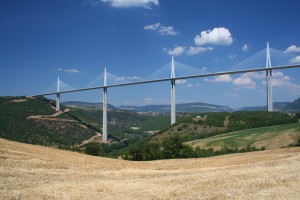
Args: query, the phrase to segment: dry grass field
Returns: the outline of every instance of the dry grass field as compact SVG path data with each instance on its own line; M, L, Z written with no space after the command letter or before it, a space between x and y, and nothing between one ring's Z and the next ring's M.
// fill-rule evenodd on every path
M242 199L299 199L300 193L300 148L290 148L221 156L209 158L194 159L163 160L147 162L132 162L91 156L39 146L18 143L0 139L0 199L121 199Z

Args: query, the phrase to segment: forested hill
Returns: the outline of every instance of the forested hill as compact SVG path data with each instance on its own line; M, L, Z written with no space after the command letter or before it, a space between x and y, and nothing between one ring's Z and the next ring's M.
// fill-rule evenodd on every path
M300 98L298 98L298 99L286 106L284 109L285 112L300 112Z
M75 121L70 119L60 119L54 116L55 110L51 102L46 99L41 99L21 97L0 97L0 137L12 140L26 143L46 145L48 146L71 145L80 143L84 140L89 138L95 135L95 131L85 128Z

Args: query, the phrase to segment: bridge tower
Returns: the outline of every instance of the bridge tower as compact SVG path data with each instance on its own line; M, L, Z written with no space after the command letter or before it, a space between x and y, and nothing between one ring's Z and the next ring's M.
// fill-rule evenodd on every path
M172 55L171 70L171 125L175 123L176 123L176 98L175 91L176 93L175 83L175 81L176 83L175 76L174 59Z
M102 138L103 142L107 142L108 141L107 128L107 80L106 67L104 70L104 80L103 97L103 121L102 134Z
M57 88L56 101L56 112L59 112L60 110L60 92L59 94L60 90L60 81L58 76L57 84Z
M267 108L269 112L273 112L273 107L272 90L272 70L270 69L268 70L266 70L266 82L267 98ZM266 68L271 68L271 61L270 54L269 43L267 43L266 61Z

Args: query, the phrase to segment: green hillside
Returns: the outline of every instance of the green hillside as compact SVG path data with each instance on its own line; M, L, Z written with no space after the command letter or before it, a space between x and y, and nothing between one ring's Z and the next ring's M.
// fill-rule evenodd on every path
M31 116L46 115L46 116L54 114L55 111L48 102L40 99L20 97L0 97L0 137L16 141L34 144L38 144L50 146L69 145L78 144L87 139L95 135L95 131L90 130L83 127L79 124L70 120L62 120L38 118L27 118Z
M35 144L67 148L73 148L75 144L78 151L96 155L116 157L126 155L128 159L159 159L197 156L199 157L217 155L230 152L214 152L203 149L212 147L217 150L222 148L239 149L244 149L250 145L259 148L263 146L267 148L279 148L296 142L299 137L299 123L294 124L299 120L299 113L295 116L284 113L262 111L244 112L194 113L177 113L177 123L170 126L170 114L144 113L140 113L114 109L108 110L108 134L113 143L101 144L101 137L94 137L97 132L101 132L102 122L102 110L97 107L92 106L80 107L63 107L64 112L55 112L52 100L21 97L0 97L0 137L21 142ZM190 146L181 143L193 141L193 145L202 147L194 152ZM77 144L81 144L88 139L89 144L84 145L79 148ZM182 148L175 151L168 148L172 146ZM239 131L233 133L239 133L234 135L231 131ZM213 138L220 138L214 142ZM200 141L207 141L200 145ZM153 132L160 130L157 134ZM277 141L275 146L273 141ZM172 154L177 151L176 155ZM224 136L224 133L229 134Z
M296 144L300 138L300 123L292 123L294 124L289 124L273 126L257 128L250 129L237 131L218 135L211 137L187 142L186 144L192 145L194 148L198 147L207 149L212 148L216 150L219 150L223 148L236 149L246 148L248 146L253 146L260 149L260 148L264 147L267 149L273 149L277 148L286 147L291 144Z
M64 112L57 116L51 116L55 113L55 109L52 104L56 102L43 98L9 97L0 97L0 109L1 113L0 118L0 137L21 142L51 146L70 146L75 144L79 144L83 141L88 139L95 135L97 132L101 132L102 124L102 110L94 106L75 108L68 108L68 112ZM161 130L167 128L170 124L169 117L165 115L137 114L139 113L112 109L108 111L108 131L109 137L114 138L118 140L122 140L126 138L133 138L141 135L146 136L143 131L156 130ZM135 131L131 127L139 127Z

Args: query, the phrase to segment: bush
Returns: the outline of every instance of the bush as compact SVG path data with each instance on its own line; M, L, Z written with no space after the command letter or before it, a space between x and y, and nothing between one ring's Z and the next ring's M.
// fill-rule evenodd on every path
M89 155L99 156L101 153L101 149L99 144L95 143L89 143L85 145L85 149L84 152Z

